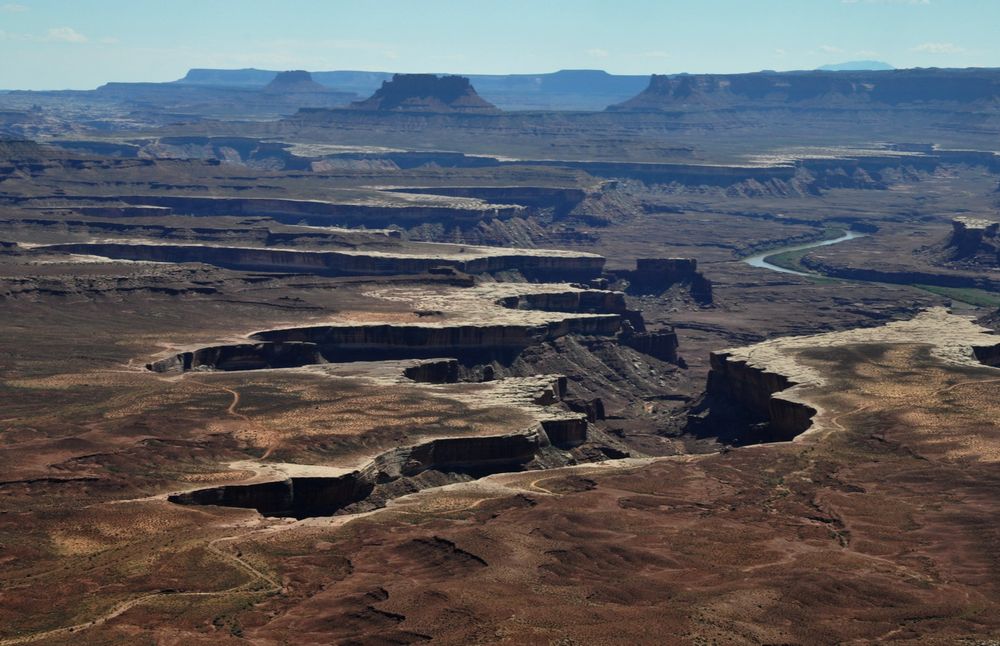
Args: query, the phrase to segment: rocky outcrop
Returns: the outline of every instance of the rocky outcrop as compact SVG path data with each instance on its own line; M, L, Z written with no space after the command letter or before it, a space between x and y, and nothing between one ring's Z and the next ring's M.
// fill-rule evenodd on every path
M455 359L435 359L437 360L421 361L404 369L403 375L413 381L425 383L456 383L459 379L459 362Z
M584 413L588 421L593 422L605 419L606 414L604 404L602 398L587 399L563 399L563 403L572 411Z
M262 92L274 94L295 94L328 93L333 92L330 88L315 82L309 72L301 70L279 72L264 88Z
M679 363L679 357L677 352L679 345L677 334L673 329L667 329L649 332L633 332L631 325L625 325L619 337L621 343L639 352L670 363Z
M951 260L964 261L969 261L989 266L1000 267L1000 221L995 219L967 217L963 216L952 219L953 230L946 246Z
M42 161L65 156L56 150L42 145L30 139L16 139L0 137L0 162L17 162Z
M180 372L197 369L234 370L292 367L325 363L436 358L435 362L408 367L403 374L416 381L446 383L458 380L458 365L440 357L450 357L467 366L488 364L494 361L510 363L523 349L571 334L590 336L614 337L621 330L622 318L616 315L566 317L541 325L428 325L372 324L291 328L261 332L251 336L255 343L208 347L182 353L149 363L147 367L154 372ZM676 336L671 331L642 341L643 334L629 340L658 358L676 357Z
M693 186L710 186L725 187L751 180L764 183L775 181L792 181L796 176L796 167L792 164L748 166L644 162L553 160L522 160L516 163L544 166L555 166L580 169L596 177L614 179L621 178L634 179L650 184L670 184L674 183Z
M690 281L697 271L697 261L693 259L681 258L659 258L653 259L641 258L636 260L636 269L628 276L634 285L651 285L659 287L679 282Z
M297 367L325 362L316 344L295 342L279 343L264 342L260 343L206 347L194 351L184 352L174 356L147 364L148 369L155 372L168 372L207 369L234 371Z
M511 309L526 309L553 312L618 314L626 314L628 311L623 292L594 289L592 290L576 290L561 292L544 292L523 294L506 297L499 300L498 304Z
M350 104L351 109L370 111L458 112L469 113L491 113L498 112L496 106L482 99L476 92L468 78L459 76L439 76L431 74L395 74L391 80L385 81L380 88L368 99Z
M973 346L972 350L974 355L979 362L988 366L1000 368L1000 342L994 345Z
M712 281L699 272L694 275L690 282L690 294L695 301L701 304L706 305L713 302L713 288Z
M190 244L195 240L201 243L239 243L266 246L317 247L329 247L350 248L368 243L374 246L385 247L388 240L401 240L401 233L396 230L368 230L352 232L297 227L290 230L276 231L265 225L229 226L171 226L119 218L113 213L117 207L95 207L95 211L109 219L103 220L60 217L8 219L7 225L50 229L54 231L105 238L109 235L127 237L121 242L133 242L137 239L150 239L158 241L172 240ZM86 210L86 207L60 208L36 209L49 215L64 215ZM156 210L161 207L144 207Z
M601 70L574 70L537 74L490 75L469 75L470 80L488 100L510 110L601 110L609 104L627 99L643 89L649 77L637 75L613 75ZM191 69L184 78L174 83L252 87L264 85L276 75L274 71L251 69L228 70L222 69ZM390 74L379 72L335 71L313 71L312 78L327 86L366 95L376 90L381 82L390 78Z
M687 284L692 297L700 304L710 304L712 300L712 285L710 280L697 271L697 263L696 259L678 258L657 258L653 259L636 259L636 270L614 272L629 281L629 292L648 294L661 292L676 284Z
M542 421L542 428L552 444L564 449L578 446L586 442L588 438L588 419L584 417L577 418L561 418Z

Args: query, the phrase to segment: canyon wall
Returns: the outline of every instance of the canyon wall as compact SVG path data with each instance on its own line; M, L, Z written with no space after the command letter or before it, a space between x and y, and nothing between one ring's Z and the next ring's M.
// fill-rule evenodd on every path
M331 516L350 505L364 501L375 492L377 487L404 478L411 478L429 470L447 473L466 473L478 475L520 470L533 459L542 444L541 436L536 432L497 436L439 439L413 447L394 450L380 456L363 468L338 476L296 476L277 481L243 485L225 485L172 495L168 501L184 505L213 505L254 509L266 516L289 517L300 519L317 516Z
M493 361L508 363L526 348L570 334L613 337L621 331L622 317L614 314L567 318L542 325L455 325L451 326L372 324L291 328L261 332L252 336L253 343L213 346L184 352L146 364L154 372L173 372L197 369L238 370L291 367L324 363L452 357L465 365L487 364ZM418 381L453 381L457 379L457 366L444 363L436 366L409 367L404 374ZM649 353L665 360L676 359L676 334L663 332L647 343Z
M177 263L198 262L229 268L246 270L315 273L327 275L384 275L425 273L438 267L450 267L468 274L494 273L504 271L520 271L525 277L552 280L585 280L600 275L605 259L592 254L547 254L531 251L488 251L478 254L470 250L467 259L456 259L452 249L442 248L442 256L370 251L319 251L246 247L171 244L109 243L77 243L49 245L46 250L102 256L118 259Z
M706 394L710 398L721 399L744 410L750 423L767 423L767 438L758 436L757 440L780 441L792 439L809 428L816 410L807 405L789 400L775 395L796 385L785 376L750 365L745 361L733 359L728 352L715 352L710 355L710 371L708 377Z
M800 259L800 264L810 270L827 276L847 279L908 285L926 285L959 288L973 288L996 292L1000 292L1000 277L993 277L984 273L964 272L947 273L912 270L883 270L838 264L807 254Z
M270 198L200 197L192 196L122 196L120 200L133 205L170 207L176 214L203 215L261 216L292 224L303 222L315 225L382 227L394 225L403 226L414 226L430 222L444 222L453 226L472 226L485 219L503 219L520 215L525 211L522 206L481 204L476 206L455 204L439 205L368 203L349 204L320 201Z

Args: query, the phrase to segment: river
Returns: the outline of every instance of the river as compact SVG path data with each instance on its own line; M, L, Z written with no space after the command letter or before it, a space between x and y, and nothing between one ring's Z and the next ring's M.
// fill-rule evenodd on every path
M773 271L801 276L811 276L815 275L778 266L767 261L767 258L788 252L807 250L813 248L831 245L857 238L866 236L868 234L848 231L839 237L810 243L795 245L773 249L744 258L743 262L751 266L768 269Z

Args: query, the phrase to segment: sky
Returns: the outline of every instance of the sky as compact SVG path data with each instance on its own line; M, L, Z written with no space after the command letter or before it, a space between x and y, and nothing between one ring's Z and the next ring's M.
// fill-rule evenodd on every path
M478 74L539 73L567 69L601 69L620 74L699 72L731 73L763 70L812 69L824 64L861 59L881 60L898 67L1000 67L1000 0L0 0L0 89L91 89L109 81L171 81L195 67L461 73Z

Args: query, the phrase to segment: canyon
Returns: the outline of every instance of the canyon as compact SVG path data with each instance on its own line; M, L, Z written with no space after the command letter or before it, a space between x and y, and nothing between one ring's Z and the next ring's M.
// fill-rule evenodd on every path
M986 643L1000 635L996 527L1000 425L1000 279L997 275L998 152L983 143L999 132L996 70L918 70L619 76L584 69L543 75L470 75L196 69L172 84L109 84L91 92L9 92L0 100L0 646L27 643L691 643Z

